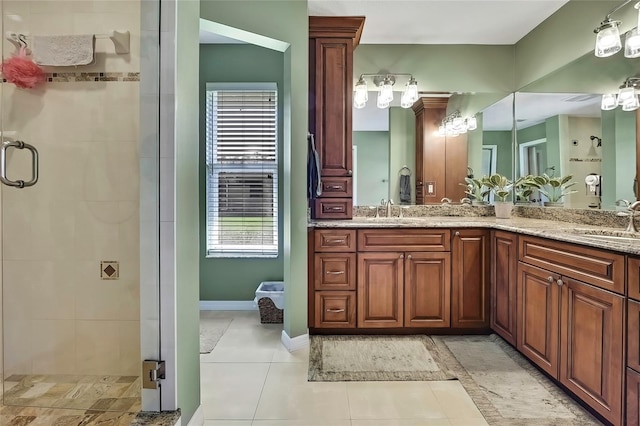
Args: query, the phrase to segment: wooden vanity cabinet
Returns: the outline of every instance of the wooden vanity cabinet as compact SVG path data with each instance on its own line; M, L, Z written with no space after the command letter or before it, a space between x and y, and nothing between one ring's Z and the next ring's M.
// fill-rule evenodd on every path
M358 229L358 301L357 305L358 317L358 328L446 327L450 325L450 233L449 229Z
M352 215L352 102L353 80L353 52L359 43L364 23L365 17L343 17L309 16L309 131L315 136L315 144L319 157L323 192L319 198L312 200L311 213L313 218L322 219L350 219Z
M315 248L309 252L309 290L312 297L308 298L314 302L309 304L309 325L318 328L352 328L356 326L356 231L348 229L323 229L310 232L309 246Z
M491 269L491 329L515 347L517 332L516 328L517 286L517 235L509 232L499 231L491 231L492 254Z
M520 235L517 292L518 307L517 330L517 348L532 361L561 383L605 418L615 424L622 424L622 388L624 377L624 323L625 301L624 296L608 289L624 289L624 256L600 250ZM576 279L575 276L584 276L586 282Z
M626 375L627 379L626 392L626 419L627 425L640 426L640 258L630 257L627 260L628 286L627 315L627 362Z
M452 327L461 328L489 328L490 322L489 288L490 266L489 262L490 248L490 231L483 229L457 229L453 231L452 252L452 285L451 322Z

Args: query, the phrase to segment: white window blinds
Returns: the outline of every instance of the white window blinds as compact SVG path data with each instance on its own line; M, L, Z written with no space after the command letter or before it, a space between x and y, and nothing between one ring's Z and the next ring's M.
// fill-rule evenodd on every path
M248 88L221 88L216 84L208 84L206 93L207 183L207 256L230 257L246 256L257 257L274 257L278 255L278 169L277 146L277 92L275 84L261 85Z

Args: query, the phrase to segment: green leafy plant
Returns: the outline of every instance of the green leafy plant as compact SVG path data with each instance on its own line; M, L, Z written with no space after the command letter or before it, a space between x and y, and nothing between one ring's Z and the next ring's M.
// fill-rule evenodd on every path
M485 186L485 182L486 176L480 179L472 177L465 177L465 183L460 185L465 186L465 192L473 202L486 202L486 196L489 194L490 190L489 188Z
M514 183L505 176L498 174L494 174L488 177L483 177L483 183L501 202L505 202L510 193Z
M540 176L534 176L532 180L534 187L538 189L540 193L544 194L548 198L549 202L558 203L567 195L578 192L575 190L570 188L575 185L575 182L571 182L573 175L567 175L563 177L555 177L544 174Z
M516 198L516 202L529 202L529 197L537 187L536 183L534 181L535 176L531 175L525 175L527 176L522 176L514 181L513 184L514 191Z

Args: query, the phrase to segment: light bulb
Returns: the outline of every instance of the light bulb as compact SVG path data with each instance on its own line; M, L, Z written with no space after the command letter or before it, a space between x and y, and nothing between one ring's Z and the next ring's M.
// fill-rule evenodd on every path
M636 97L634 94L634 96L627 100L622 106L622 110L625 111L632 111L637 110L640 106L640 102L637 95Z
M629 32L626 37L625 44L625 51L624 56L628 58L636 58L640 57L640 33L638 28L635 28Z
M355 86L354 91L354 100L353 98L354 107L359 109L364 108L368 99L368 90L367 85L365 80L361 77Z
M633 98L636 95L634 87L624 87L619 90L618 95L618 105L623 105Z
M612 55L621 50L622 46L618 29L619 21L612 21L608 19L601 23L600 27L595 30L597 34L596 38L595 53L596 57L607 57Z
M604 94L602 97L601 106L601 110L612 110L616 108L617 104L617 95L615 94Z
M401 107L404 108L411 108L415 101L412 100L407 94L407 92L404 92L401 98Z
M378 96L377 97L377 104L376 102L377 107L381 109L388 108L390 104L390 102L384 99L383 95L382 97L382 92L379 92Z
M467 118L466 122L468 130L472 131L477 129L477 120L475 116Z
M387 77L380 84L380 90L379 97L381 96L385 102L390 103L393 99L393 84L391 80Z
M419 97L418 92L417 82L412 76L410 80L406 85L406 87L403 96L407 96L407 102L409 102L413 103L418 100Z

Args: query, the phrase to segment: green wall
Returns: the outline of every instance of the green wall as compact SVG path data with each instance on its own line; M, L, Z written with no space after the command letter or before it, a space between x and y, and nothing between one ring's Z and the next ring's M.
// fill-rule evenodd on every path
M283 108L284 62L283 53L253 45L217 45L200 45L200 159L200 234L200 300L253 300L257 286L263 281L283 281L283 213L280 207L278 222L280 239L279 244L279 258L273 259L219 258L206 258L206 167L204 162L206 145L205 94L207 82L274 82L278 85L279 115L278 129L283 129ZM279 169L279 206L283 206L283 166L280 160ZM283 144L283 136L280 130L278 144L278 158L282 160Z
M415 204L415 131L416 125L415 112L411 109L406 109L398 107L390 107L389 137L390 149L389 159L390 179L390 193L392 199L399 201L399 174L393 171L398 171L405 165L411 169L411 186L412 190L411 194L412 204Z
M496 172L511 179L513 178L512 161L512 131L484 131L482 134L482 145L497 145L497 160ZM473 170L480 170L479 168Z
M615 201L619 199L636 200L633 190L633 179L635 175L636 159L636 134L635 125L636 113L623 111L619 108L611 111L602 111L602 177L602 208L614 208Z
M179 106L175 111L175 249L176 299L175 314L177 319L176 332L177 403L182 411L182 417L185 424L192 417L200 402L199 311L199 276L198 261L199 257L198 198L198 65L198 3L190 1L176 3L176 59L175 70L176 78L175 105Z
M264 46L268 43L284 46L277 49L284 52L283 59L283 153L282 157L283 173L283 265L285 288L285 308L284 331L292 338L305 334L307 330L307 221L306 178L308 100L308 20L306 0L261 1L257 0L201 0L200 5L200 17L233 30L234 37L247 36L245 41ZM270 43L274 40L285 43Z
M390 144L388 131L353 131L352 138L353 145L357 147L357 205L379 205L382 198L389 199L389 160ZM391 196L395 203L399 203L398 197Z

